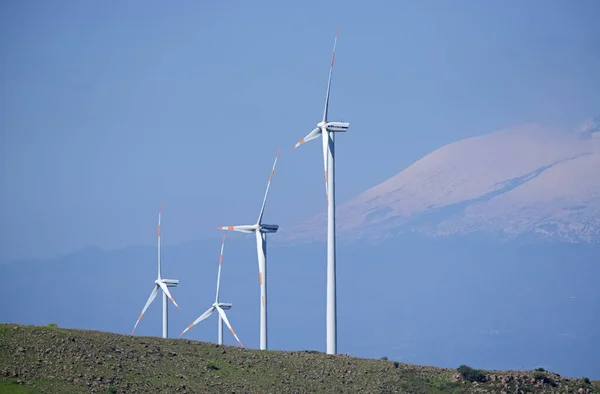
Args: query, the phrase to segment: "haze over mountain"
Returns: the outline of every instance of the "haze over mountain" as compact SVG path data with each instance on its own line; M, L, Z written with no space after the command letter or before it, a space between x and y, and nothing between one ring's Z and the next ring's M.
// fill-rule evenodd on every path
M337 207L337 221L339 239L349 241L363 238L376 240L407 232L415 232L433 236L474 233L486 234L501 240L519 237L576 242L600 242L600 117L585 122L576 130L564 130L534 123L521 125L466 139L444 146L423 157L396 175ZM299 225L287 233L287 240L312 240L322 238L327 230L324 224L326 217L324 213Z

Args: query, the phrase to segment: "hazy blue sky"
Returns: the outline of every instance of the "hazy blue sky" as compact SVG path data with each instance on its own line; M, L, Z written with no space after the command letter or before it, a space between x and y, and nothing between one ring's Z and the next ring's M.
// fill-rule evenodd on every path
M102 2L13 0L0 4L0 260L32 256L46 257L91 245L111 248L154 243L156 214L160 200L164 208L164 242L171 244L217 234L219 224L244 224L255 222L276 148L282 149L265 218L284 226L325 209L320 144L314 142L292 152L291 147L317 124L321 116L335 25L341 23L330 111L331 119L352 122L348 133L337 138L337 200L341 202L395 174L425 154L449 142L529 120L570 126L600 112L600 2L593 0L473 1L304 2L182 1L170 5L156 1Z

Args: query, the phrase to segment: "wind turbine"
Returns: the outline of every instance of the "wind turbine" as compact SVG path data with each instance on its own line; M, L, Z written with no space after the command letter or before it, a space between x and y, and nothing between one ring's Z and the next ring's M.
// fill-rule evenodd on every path
M277 232L279 226L274 224L263 224L262 220L266 202L275 168L280 151L278 150L269 179L265 193L261 209L256 223L252 225L228 226L221 226L217 228L220 230L229 230L247 233L255 233L256 238L259 272L259 278L261 298L260 321L260 350L267 350L267 268L266 264L267 246L267 233L273 233Z
M335 244L335 181L334 160L335 156L334 141L334 132L346 132L351 124L343 122L334 122L328 121L328 110L332 73L334 64L335 52L338 34L338 28L336 31L330 67L324 110L322 120L316 125L318 126L296 144L293 149L295 149L306 142L317 138L321 135L322 141L324 168L325 188L328 207L327 240L327 292L326 325L326 340L327 354L336 354L337 344L337 334L336 323L337 319L336 310L336 260L335 255L336 251Z
M219 289L222 263L223 259L223 253L225 238L225 234L223 237L219 262L217 281L215 302L213 303L211 307L186 328L183 331L180 335L180 337L191 328L203 320L211 316L216 309L218 313L218 344L222 346L223 320L224 320L230 331L241 346L244 347L242 343L237 336L234 331L228 320L224 310L228 310L232 308L232 303L223 303L219 302Z
M180 280L170 279L163 279L161 275L161 256L160 227L161 223L162 203L159 208L158 223L158 276L154 283L155 285L153 290L137 320L132 331L132 335L145 312L157 295L159 288L163 291L163 306L162 329L162 338L168 338L168 303L167 299L168 297L179 310L180 308L171 295L167 287L176 287Z

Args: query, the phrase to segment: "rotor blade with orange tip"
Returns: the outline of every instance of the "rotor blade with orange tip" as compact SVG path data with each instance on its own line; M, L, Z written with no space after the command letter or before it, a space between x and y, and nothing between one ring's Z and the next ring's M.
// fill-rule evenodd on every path
M216 294L215 303L218 303L219 290L220 282L221 268L223 260L223 256L224 244L226 236L227 235L224 235L222 241L220 256L219 261L218 275L217 279Z
M259 214L257 224L261 224L268 195L270 187L271 182L273 177L276 164L280 153L280 149L278 149L273 165L272 170L270 174L269 179L265 193L260 212Z
M335 52L338 34L339 29L339 25L336 29L336 32L332 54L331 62L330 66L328 82L326 96L324 114L323 112L323 117L322 121L327 123L328 107L329 99L330 95L330 91L332 75L335 57Z
M134 332L137 326L145 312L149 306L153 301L157 295L159 286L155 284L155 286L143 309L138 318L135 324L131 334L133 335Z
M224 321L227 326L232 334L238 342L242 348L243 347L244 347L242 343L234 331L229 321L228 320L226 315L224 311L217 305L215 305L216 308L223 321Z
M181 332L180 337L184 334L191 328L203 320L211 316L215 309L215 308L213 305L192 323L184 330Z
M252 225L241 225L239 226L220 226L219 225L218 230L226 230L242 232L247 233L252 233L256 228L256 226Z
M159 282L159 285L162 290L178 309L180 309L180 308L171 295L166 284L163 282Z
M298 148L301 145L307 142L316 138L320 135L321 131L322 130L318 127L314 129L301 140L292 148L294 149Z
M330 136L328 131L326 129L322 134L322 147L323 151L324 169L325 190L326 194L326 199L327 205L329 205L328 184L328 162L330 145L329 144L329 140Z
M158 278L160 281L161 277L161 219L162 207L162 203L160 203L159 210L158 218L157 235L157 244L158 242L157 250L158 256L157 254L158 266Z

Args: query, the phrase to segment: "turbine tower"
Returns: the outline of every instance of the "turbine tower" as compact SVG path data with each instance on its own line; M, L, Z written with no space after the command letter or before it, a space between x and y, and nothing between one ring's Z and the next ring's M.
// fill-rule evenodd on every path
M180 309L168 290L168 287L176 287L180 280L168 279L163 279L161 275L161 245L160 238L161 234L160 227L161 223L162 203L159 208L158 223L158 277L155 281L155 285L153 290L137 320L132 331L132 335L145 312L157 295L159 288L163 291L163 306L162 329L162 338L168 338L168 302L167 298L171 300L176 307Z
M336 251L335 242L335 174L334 159L335 157L334 132L346 132L351 124L342 122L332 122L328 120L328 110L332 73L334 64L335 52L338 34L338 30L336 29L326 94L325 105L322 120L316 125L318 126L296 144L293 149L295 149L301 145L320 136L322 137L322 142L324 166L324 173L326 197L328 207L327 226L327 293L326 316L326 340L327 354L336 354L337 348L337 333L336 324L337 320L336 307L336 259L335 255Z
M206 311L185 329L183 331L180 335L180 337L191 328L203 320L211 316L216 309L218 313L218 344L222 346L223 320L224 320L230 331L242 348L244 346L237 336L228 320L224 310L228 310L232 308L232 303L223 303L219 302L219 289L224 246L225 238L225 234L223 237L220 256L217 280L215 301L210 308Z
M229 230L247 233L255 233L256 238L259 272L259 278L261 299L260 302L261 306L260 313L260 350L267 350L267 267L266 263L267 249L267 234L277 232L279 226L274 224L263 224L262 220L269 191L275 168L280 151L278 150L269 179L265 193L261 209L256 223L252 225L228 226L221 226L217 228L220 230Z

